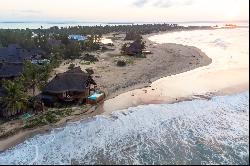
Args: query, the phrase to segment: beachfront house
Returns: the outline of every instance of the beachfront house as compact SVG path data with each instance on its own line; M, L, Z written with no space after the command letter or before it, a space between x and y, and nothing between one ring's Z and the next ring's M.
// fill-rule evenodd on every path
M0 62L17 63L23 63L25 61L31 61L33 59L41 59L46 53L40 49L32 49L28 51L28 50L22 48L20 45L16 44L9 44L8 47L6 47L0 48Z
M70 35L69 34L68 39L73 40L79 41L83 41L87 40L87 36L79 35Z
M16 44L9 44L8 47L4 47L0 49L0 62L16 63L20 63L25 61L26 60L30 60L32 58L32 54L26 50L21 47L20 45Z
M9 79L11 80L17 77L21 76L21 75L23 72L24 68L24 64L22 63L0 63L0 80L3 79Z
M128 45L123 49L125 50L122 50L124 54L133 56L138 54L142 54L142 50L144 49L143 46L140 41L137 40L132 43Z
M90 94L90 92L96 84L90 75L90 74L83 72L80 67L76 67L66 72L61 74L57 74L55 78L46 85L42 93L41 98L45 105L54 106L59 103L85 103L87 99L87 98Z
M25 61L29 61L34 64L45 64L50 63L50 61L42 58L46 53L40 49L32 49L29 51L25 49L23 49L20 45L16 44L9 44L8 47L6 47L0 48L0 79L4 79L3 78L7 79L11 79L17 77L21 75L23 71Z

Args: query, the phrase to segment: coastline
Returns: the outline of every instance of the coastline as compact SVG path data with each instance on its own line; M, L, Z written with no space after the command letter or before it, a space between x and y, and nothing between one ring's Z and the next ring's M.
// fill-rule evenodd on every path
M169 72L156 72L160 75L152 74L156 77L151 77L147 83L145 80L139 80L139 83L135 84L136 85L131 84L130 86L113 91L108 88L114 88L114 84L109 87L106 86L110 83L107 79L97 80L97 82L104 86L104 87L111 92L105 102L109 101L118 96L126 92L127 93L135 89L142 91L145 87L149 88L155 81L165 77L174 75L182 73L196 69L200 67L209 65L212 62L210 58L198 48L194 47L185 46L176 44L159 44L155 45L155 43L146 38L153 34L149 34L144 36L146 39L148 44L151 46L150 49L162 51L164 47L170 47L175 51L170 55L178 55L182 51L178 51L184 49L184 52L188 50L192 50L192 53L196 52L200 57L199 63L189 64L188 66L180 68L174 72L173 71ZM68 122L72 122L84 120L93 117L97 115L109 115L113 111L108 111L102 107L97 108L92 115L87 115L77 117L72 119L68 121L65 121L56 125L50 126L39 127L38 129L31 130L27 132L22 132L11 137L11 140L7 141L8 138L4 140L0 140L0 153L20 143L29 138L34 136L34 135L47 133L56 128L65 126ZM218 95L223 95L232 94L243 91L249 89L249 84L244 84L222 89L218 92L214 93L209 93L204 95L196 96L201 99L205 99L209 100L212 97ZM183 101L187 100L191 100L195 99L195 96L181 97L177 100L174 98L157 99L157 97L153 99L149 98L145 104L169 104ZM136 61L136 65L140 64L145 59L141 59L143 60ZM136 103L131 106L137 106L142 103ZM180 61L177 57L177 65ZM109 79L110 75L105 76ZM166 69L164 68L161 70L166 71ZM101 74L100 70L97 75ZM161 34L165 32L161 32L157 34ZM112 75L117 76L112 73L110 74ZM163 47L163 48L159 49L159 47ZM151 54L146 56L152 56ZM168 66L168 63L164 64ZM124 108L127 108L126 104ZM124 80L120 80L121 82ZM176 65L175 63L172 64ZM155 66L156 64L152 65Z
M222 52L226 49L223 48L220 50L212 45L208 48L203 46L207 43L214 40L210 38L205 40L203 45L198 43L198 47L205 51L208 56L213 59L213 63L206 66L196 68L196 69L187 71L182 73L161 78L153 82L150 87L145 87L140 89L129 91L114 98L106 101L103 107L104 111L107 115L116 110L119 110L140 105L170 103L174 103L179 101L195 99L208 99L216 95L228 95L244 91L249 89L249 75L248 55L239 53L238 56L238 49ZM179 43L184 38L188 41L187 45L197 45L194 43L189 43L193 40L188 38L190 37L202 35L203 31L197 31L195 32L182 33ZM178 39L180 34L178 33L166 35L160 40L168 40L173 43L176 40L171 40L171 36L175 35L173 39ZM229 34L223 30L207 31L214 36L218 33L224 33ZM156 36L150 38L157 41L159 41ZM219 55L215 54L219 50ZM186 34L185 38L182 36ZM225 68L221 67L225 65ZM212 48L212 50L208 49Z
M26 130L22 130L11 136L3 139L0 139L0 153L4 152L4 151L16 146L17 145L23 142L28 139L33 137L37 135L50 133L53 130L57 128L61 128L65 126L69 123L75 122L78 121L86 120L102 113L101 110L97 110L95 105L94 107L89 108L86 112L80 113L76 115L72 115L68 117L66 117L62 119L56 123L55 124L38 127L34 129Z
M101 61L100 63L94 64L95 72L94 76L102 75L101 79L95 77L97 83L107 92L109 92L106 100L111 99L119 95L132 90L139 89L144 87L148 87L155 81L159 79L167 76L176 74L195 69L195 68L207 65L211 63L211 59L206 56L200 49L194 47L190 47L176 44L157 44L147 39L151 34L144 36L143 37L146 42L147 46L147 50L151 50L153 54L147 55L147 58L143 58L135 59L135 64L131 64L124 68L120 68L116 66L110 58L119 53L119 48L122 43L120 43L115 46L116 50L114 51L104 53L104 55L98 55L102 58L109 62L108 64ZM68 117L62 119L57 123L52 125L48 125L30 130L22 130L11 136L6 138L0 139L0 152L2 152L17 145L25 140L38 134L42 134L47 133L56 128L65 126L69 122L73 122L81 120L85 120L89 118L93 117L97 115L105 115L104 111L100 105L94 112L88 114L84 114L80 116L76 116L72 118ZM56 73L64 72L67 68L67 64L66 66L62 66L57 69ZM165 59L165 61L159 61L159 59ZM125 72L129 73L124 77ZM134 80L131 84L130 80ZM84 69L85 66L80 66ZM149 71L153 71L149 74L148 73ZM182 55L187 54L186 57ZM107 70L107 65L109 67ZM172 66L177 66L176 68ZM109 72L105 71L109 70Z

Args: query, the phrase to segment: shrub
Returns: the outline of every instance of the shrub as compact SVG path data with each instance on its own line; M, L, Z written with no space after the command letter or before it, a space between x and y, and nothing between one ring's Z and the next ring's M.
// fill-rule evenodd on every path
M50 112L48 112L45 116L46 121L50 123L55 123L59 120L58 119L54 113Z
M82 60L91 62L95 62L99 61L97 57L93 55L87 54L85 54L83 58L82 59Z
M127 32L126 35L125 39L123 40L136 40L141 38L140 34L139 33L134 31L129 31L131 32Z
M135 57L140 58L146 58L146 55L144 54L136 54Z
M118 60L117 62L117 66L122 67L126 66L126 62L123 60Z

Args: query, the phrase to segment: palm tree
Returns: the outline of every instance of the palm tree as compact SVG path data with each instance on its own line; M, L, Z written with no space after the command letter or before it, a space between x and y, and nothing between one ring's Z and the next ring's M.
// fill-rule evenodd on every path
M44 65L46 66L41 66L43 67L39 68L38 74L39 72L39 75L37 79L38 79L38 85L37 85L39 90L43 89L43 88L47 83L50 76L50 73L52 69L51 70L51 65Z
M33 92L33 95L35 95L35 88L39 85L39 81L40 83L39 77L41 73L39 73L39 67L37 65L33 64L30 62L26 62L25 64L23 76L24 80L24 82L28 87L32 88Z
M100 35L97 35L97 43L101 43L102 38L102 34L98 34Z
M27 109L28 107L28 98L24 91L24 87L23 86L20 82L20 80L16 80L12 81L8 80L4 80L3 83L3 88L5 89L6 93L6 94L4 97L0 98L0 102L2 106L3 110L3 116L8 117L16 114Z

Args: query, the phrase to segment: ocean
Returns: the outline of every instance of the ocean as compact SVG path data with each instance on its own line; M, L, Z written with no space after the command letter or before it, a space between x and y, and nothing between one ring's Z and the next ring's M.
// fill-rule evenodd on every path
M27 29L25 28L34 29L41 28L41 26L45 29L55 26L61 27L78 26L99 26L99 25L103 26L110 25L112 26L117 25L121 25L144 24L150 24L159 23L161 24L165 22L64 22L66 21L58 22L33 22L29 21L31 22L0 22L0 29ZM165 23L173 24L177 24L183 26L213 26L217 25L221 26L232 22L167 22ZM242 22L237 22L236 21L237 25L244 26L248 26L249 24L249 22L245 21L240 21Z
M114 112L111 117L99 116L90 119L69 124L65 127L53 130L50 134L38 135L1 154L0 155L0 164L249 164L249 91L229 96L221 96L215 97L210 100L200 100L186 101L174 104L167 104L140 106L118 112Z
M0 154L0 164L147 164L239 164L249 164L249 91L227 96L216 96L209 100L199 100L185 101L173 104L167 104L147 105L129 108L118 112L114 112L109 116L100 115L93 118L72 123L68 123L65 127L54 129L51 133L37 135L14 147ZM150 38L159 43L177 43L187 45L196 46L206 53L214 61L211 65L203 67L175 76L167 77L165 81L173 80L178 77L175 81L184 82L187 86L182 87L187 89L179 89L178 96L180 92L189 94L189 90L192 92L198 92L209 91L214 88L219 88L231 85L232 81L236 80L235 84L238 84L237 80L245 81L246 76L245 72L239 78L240 72L249 70L249 52L248 39L249 29L240 28L240 29L206 31L199 31L172 33L165 34ZM219 78L226 81L217 85ZM162 87L166 89L169 84L165 82L165 87L162 83ZM175 95L174 89L167 94ZM204 78L204 83L195 83ZM227 71L227 73L220 74L220 71ZM192 86L188 87L189 80ZM234 71L238 71L238 74L234 74ZM195 76L190 79L190 75Z

